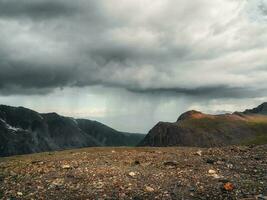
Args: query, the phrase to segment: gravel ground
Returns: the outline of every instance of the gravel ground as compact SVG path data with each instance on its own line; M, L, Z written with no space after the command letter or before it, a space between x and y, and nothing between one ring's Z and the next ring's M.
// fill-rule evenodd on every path
M131 199L136 200L157 199L161 200L176 199L192 200L197 199L237 199L250 200L254 199L263 200L267 199L267 145L262 146L257 146L241 147L235 146L220 148L209 148L205 149L197 148L91 148L58 152L54 152L4 158L0 158L0 199L47 199L51 200L56 199L62 200L67 199L93 199L104 200L119 199L126 200Z

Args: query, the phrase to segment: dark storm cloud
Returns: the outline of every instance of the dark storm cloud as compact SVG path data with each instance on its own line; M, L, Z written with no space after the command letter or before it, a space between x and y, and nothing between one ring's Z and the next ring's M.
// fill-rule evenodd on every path
M155 0L138 1L130 0L124 1L114 0L110 1L56 0L0 0L0 27L5 27L0 29L0 92L5 95L22 93L29 94L49 92L56 88L98 85L125 89L137 94L178 95L182 94L194 96L203 96L219 98L228 97L242 97L261 96L260 91L264 91L263 85L267 77L267 70L261 67L266 65L266 25L262 24L252 26L239 9L240 1L217 0L213 3L207 0L191 2L183 0L178 4L185 5L181 9L176 1ZM192 9L196 9L193 16ZM256 74L261 71L260 75Z
M124 47L112 47L106 46L105 48L99 49L97 48L90 51L92 52L88 52L94 61L98 63L100 67L104 67L105 66L109 63L111 62L120 63L125 63L127 60L132 59L133 59L134 55L134 53L130 48Z
M266 2L265 5L262 1L261 3L258 7L262 15L267 16L267 6Z
M27 17L33 20L38 19L52 18L60 16L68 16L73 14L78 10L75 6L64 3L65 1L42 0L34 0L36 1L28 0L22 0L24 1L16 0L1 0L0 3L0 17L14 18Z
M138 90L134 89L129 89L129 91L135 92L143 94L157 95L174 96L180 95L194 96L207 98L245 98L245 97L249 98L257 96L265 96L266 92L266 90L255 89L251 88L230 88L226 86L215 86L213 87L207 87L188 89L190 88L170 88L164 89L166 88L148 89L142 89Z
M24 63L20 62L18 63L12 62L14 63L8 63L8 65L1 65L0 82L0 88L4 88L7 85L16 85L22 88L44 88L63 87L67 85L71 79L73 75L72 71L64 70L64 71L60 69L60 66L54 66L59 68L55 69L47 66L38 66L38 64L32 63Z

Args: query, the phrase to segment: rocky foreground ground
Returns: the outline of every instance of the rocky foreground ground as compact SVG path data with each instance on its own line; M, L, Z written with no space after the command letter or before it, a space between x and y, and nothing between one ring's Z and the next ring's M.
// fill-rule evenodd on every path
M131 199L135 200L150 199L238 199L248 200L257 199L262 200L267 199L267 145L261 146L239 147L235 146L231 147L202 149L196 148L91 148L67 151L20 156L5 158L0 158L0 199L8 199L12 200L19 199L100 199Z

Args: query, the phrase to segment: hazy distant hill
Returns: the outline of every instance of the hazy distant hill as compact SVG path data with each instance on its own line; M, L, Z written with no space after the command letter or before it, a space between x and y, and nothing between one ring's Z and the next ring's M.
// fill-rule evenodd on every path
M41 114L29 109L21 107L15 107L0 105L0 156L7 156L11 155L33 153L47 151L96 146L133 146L139 143L143 139L144 135L123 133L110 128L96 121L84 120L81 119L77 120L73 118L61 116L55 113Z
M256 108L242 112L236 112L232 114L212 115L204 114L197 111L190 111L181 115L176 122L172 123L164 122L160 122L150 130L148 134L139 145L142 146L192 146L207 147L222 146L236 144L263 144L267 143L267 103L265 103Z

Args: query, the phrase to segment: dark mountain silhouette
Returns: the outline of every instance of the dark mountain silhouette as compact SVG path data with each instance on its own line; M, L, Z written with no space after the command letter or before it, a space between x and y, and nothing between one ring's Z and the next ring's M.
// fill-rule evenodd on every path
M79 119L77 120L70 117L64 117L54 113L42 114L26 108L20 107L15 107L0 105L0 156L8 156L12 155L34 153L38 152L59 150L85 147L102 146L134 146L140 142L143 139L144 135L140 134L132 134L120 132L113 129L98 122L94 121Z
M253 109L249 109L243 112L246 114L258 114L267 115L267 102L264 103Z
M205 114L197 111L190 111L181 115L176 122L172 123L164 122L159 122L156 126L151 129L139 146L186 146L209 147L213 147L238 144L263 144L267 143L267 103L265 103L256 108L242 112L236 112L232 114L212 115Z
M80 129L91 136L96 139L101 146L136 146L145 135L143 135L132 133L119 132L103 124L96 121L93 121L85 119L78 119L76 120Z

